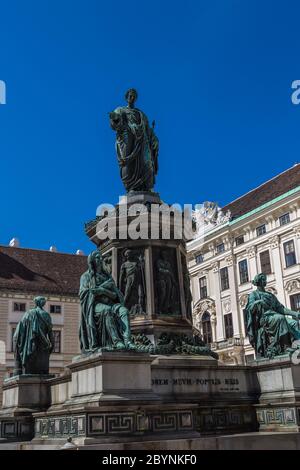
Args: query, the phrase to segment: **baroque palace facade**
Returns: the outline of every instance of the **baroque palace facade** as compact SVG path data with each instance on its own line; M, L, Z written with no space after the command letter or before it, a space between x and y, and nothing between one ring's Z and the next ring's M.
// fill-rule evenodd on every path
M205 341L210 344L212 349L218 352L221 360L228 363L244 364L255 358L254 352L246 336L244 311L249 293L254 288L251 282L255 275L260 272L267 274L268 284L266 289L277 295L280 302L294 310L300 310L300 163L282 173L224 207L213 223L208 223L203 237L190 241L187 246L189 268L193 297L193 320L195 328L200 331Z
M87 269L87 260L85 256L13 247L0 246L0 404L2 396L1 390L3 378L8 376L12 373L14 366L13 335L18 322L26 311L34 306L33 298L38 295L46 296L47 302L45 308L51 315L55 342L55 346L50 358L50 373L58 374L63 372L66 364L71 362L73 356L79 353L79 346L78 333L80 313L80 307L78 295L80 275Z

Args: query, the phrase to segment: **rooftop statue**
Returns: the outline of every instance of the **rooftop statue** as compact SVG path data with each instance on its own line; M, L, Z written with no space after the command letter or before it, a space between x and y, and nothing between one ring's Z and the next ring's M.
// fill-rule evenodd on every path
M132 191L151 191L155 183L155 179L158 169L158 160L159 142L154 132L155 121L150 128L147 117L142 111L135 107L135 102L138 96L136 89L129 89L126 93L127 106L119 107L110 113L110 122L112 129L116 131L116 148L118 161L122 180L127 192Z
M262 273L254 277L253 283L258 289L250 293L246 307L246 314L247 336L257 355L263 357L273 357L282 354L291 350L293 341L300 339L300 334L299 323L300 313L290 310L282 305L278 300L275 295L265 290L267 282L266 275Z
M131 341L131 335L128 310L124 305L124 300L111 275L105 265L100 250L95 250L88 257L88 270L81 276L79 293L81 306L80 339L81 352L89 352L97 350L113 350L136 349Z
M49 313L44 310L46 299L43 297L36 297L34 300L36 307L26 312L18 324L13 338L15 345L15 366L14 375L29 374L49 374L49 358L54 346L54 339L52 329L52 322Z

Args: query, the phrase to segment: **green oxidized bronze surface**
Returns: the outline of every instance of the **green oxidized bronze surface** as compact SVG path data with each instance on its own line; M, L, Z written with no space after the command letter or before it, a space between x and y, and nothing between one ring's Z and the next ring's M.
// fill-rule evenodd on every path
M124 297L124 304L130 312L131 317L144 314L145 312L146 284L145 278L144 263L143 250L135 250L125 249L123 256L123 262L121 265L119 279L119 287Z
M275 295L265 290L266 284L266 275L262 273L254 277L253 283L258 289L249 294L248 301L246 308L246 317L247 335L251 344L255 350L258 356L270 358L284 353L290 351L294 340L300 340L300 334L299 323L300 313L289 310L280 303Z
M116 148L121 177L127 192L132 191L150 191L154 187L155 179L158 169L158 157L159 143L154 131L154 122L150 128L147 117L141 110L135 108L135 102L137 98L137 93L135 89L131 89L126 92L125 97L127 101L128 105L123 107L119 107L110 113L110 122L112 129L116 131Z
M36 307L26 312L18 324L13 338L15 346L15 366L14 375L29 374L38 374L43 375L49 373L49 358L54 346L54 339L52 329L52 323L50 315L43 308L46 302L45 297L36 297L34 300Z
M200 337L191 335L170 333L163 333L158 340L155 346L145 335L141 334L133 335L133 341L136 347L136 350L140 352L147 352L156 355L169 355L176 354L193 355L210 356L218 360L218 354L214 352L202 341Z
M134 347L131 341L131 335L128 310L124 305L124 300L123 296L117 287L102 258L100 250L96 250L89 255L88 260L88 270L81 276L79 293L81 306L80 337L80 346L82 352L87 352L94 351L98 349L115 350L133 349Z

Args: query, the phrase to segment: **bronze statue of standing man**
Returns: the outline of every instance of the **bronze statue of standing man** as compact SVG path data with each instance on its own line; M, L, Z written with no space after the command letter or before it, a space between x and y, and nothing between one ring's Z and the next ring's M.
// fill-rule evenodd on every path
M54 338L52 328L52 322L49 313L43 309L47 300L43 297L39 296L34 299L35 307L25 313L18 324L13 338L15 346L15 366L14 375L31 374L49 374L49 358L54 346Z
M110 115L110 122L112 129L116 131L117 135L116 142L116 148L122 181L127 191L151 191L155 183L155 179L158 169L158 160L159 142L154 132L154 122L150 128L147 117L142 111L135 107L135 102L138 96L136 89L129 89L124 96L127 101L127 106L116 108Z

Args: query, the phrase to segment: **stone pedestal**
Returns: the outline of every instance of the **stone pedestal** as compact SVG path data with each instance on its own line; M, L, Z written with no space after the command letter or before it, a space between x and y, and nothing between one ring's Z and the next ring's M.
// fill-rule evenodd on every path
M127 442L139 439L144 441L156 439L197 438L201 434L240 432L256 431L257 427L254 405L258 399L258 392L255 371L247 366L221 366L214 358L198 356L150 356L146 354L113 352L106 352L77 358L69 365L67 374L50 381L52 402L46 413L34 413L36 423L34 443L42 442L53 443L71 436L77 445L88 445L103 442Z
M73 404L73 402L86 404L88 396L88 406L98 405L103 402L113 401L116 402L145 400L150 401L160 399L152 392L151 381L151 366L152 358L147 354L131 352L101 352L75 358L68 367L71 372L71 379L72 385L70 398L65 405Z
M32 439L34 432L34 421L31 415L35 412L45 410L50 406L51 398L49 380L55 376L47 375L43 376L37 375L19 375L4 380L3 387L3 404L0 413L0 437L5 439L14 440L25 440Z
M258 384L255 372L246 366L229 366L223 365L211 357L194 356L159 356L152 363L152 384L154 392L159 395L164 402L190 403L198 405L194 410L195 429L203 435L223 433L256 431L257 427L254 405L258 401L259 391Z
M266 359L259 360L254 362L256 368L260 391L259 404L255 405L260 431L274 431L278 432L285 431L292 432L294 431L299 432L300 428L300 366L293 363L288 355L286 356L270 360Z
M99 225L101 218L97 218L86 225L86 233L92 242L101 248L104 259L108 260L112 276L119 288L121 288L119 280L121 267L124 260L124 252L129 249L139 254L143 260L145 298L142 312L138 312L131 315L131 325L133 333L146 335L154 345L163 334L172 335L172 334L192 336L192 316L187 306L188 300L184 285L184 266L186 264L185 238L183 233L178 237L183 227L183 214L170 212L170 232L165 230L166 226L164 222L168 216L162 207L163 203L157 193L148 192L134 192L124 196L116 207L116 214L106 218L107 226L116 223L116 231L114 239L100 240L101 229ZM159 311L159 297L161 293L158 280L157 263L163 251L165 251L172 266L172 273L175 279L176 287L174 294L174 303L172 311L166 314ZM142 235L141 238L133 239L127 236L131 223L139 224L139 230ZM135 204L143 205L144 210L137 214L132 211ZM154 206L160 208L156 213L153 209ZM164 208L170 208L165 203Z
M128 352L103 352L93 354L86 357L77 357L68 367L68 373L49 382L51 389L51 405L46 412L34 414L35 422L35 442L53 441L71 436L76 438L76 443L86 444L106 440L113 442L123 439L128 440L153 436L166 435L175 436L181 434L191 437L199 436L195 429L194 410L198 405L190 403L178 403L170 402L162 404L162 398L152 389L151 357L147 354Z

